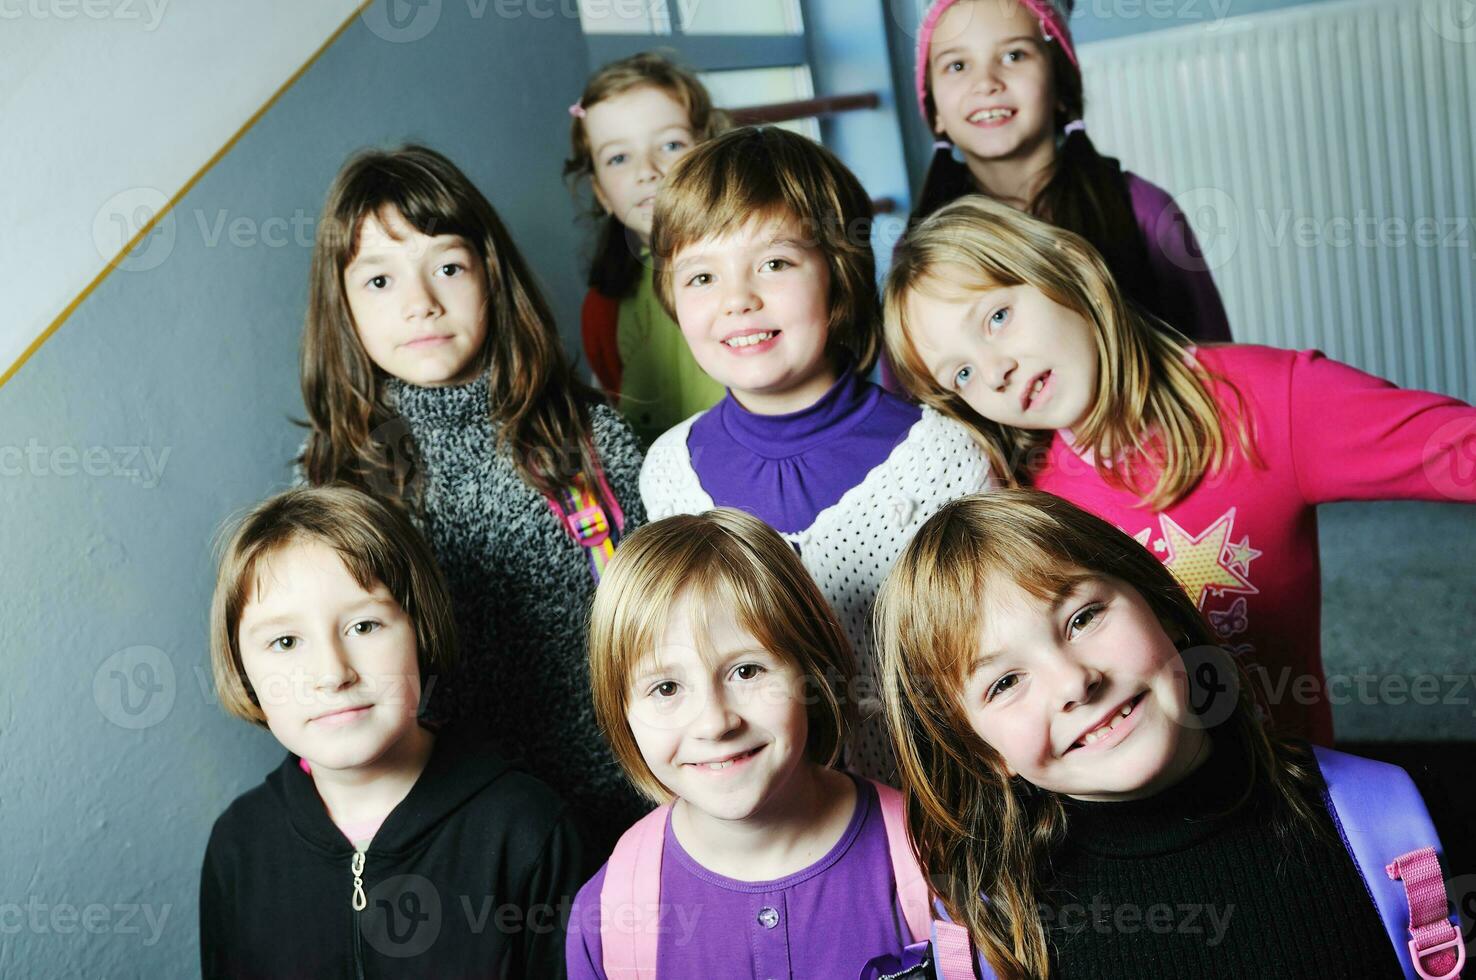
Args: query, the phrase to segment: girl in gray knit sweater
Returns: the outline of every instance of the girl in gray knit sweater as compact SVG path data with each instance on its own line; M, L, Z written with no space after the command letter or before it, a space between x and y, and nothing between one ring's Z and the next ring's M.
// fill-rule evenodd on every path
M302 351L302 389L312 427L298 464L308 483L351 483L406 507L425 532L449 581L464 658L456 672L427 682L430 719L492 738L502 752L523 762L573 805L595 864L604 859L617 833L647 809L611 757L592 715L585 642L587 612L601 568L622 535L646 520L637 487L642 455L626 423L576 378L561 349L551 314L503 225L486 199L450 161L432 150L410 145L395 152L367 151L347 161L331 188L317 234Z

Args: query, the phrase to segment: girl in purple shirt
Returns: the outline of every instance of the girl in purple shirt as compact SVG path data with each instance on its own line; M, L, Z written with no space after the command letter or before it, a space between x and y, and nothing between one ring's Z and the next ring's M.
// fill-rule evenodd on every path
M854 716L847 687L855 673L843 630L789 545L766 524L737 510L717 509L702 515L671 517L631 534L608 566L591 612L590 655L595 712L615 755L634 784L662 806L626 833L608 863L581 889L573 905L566 951L570 980L634 976L637 963L660 978L820 977L853 978L896 968L918 931L927 936L928 893L909 849L894 873L888 825L902 838L899 793L834 769Z
M1226 313L1202 252L1184 214L1165 191L1098 153L1086 133L1082 75L1067 23L1074 0L1025 0L1008 4L963 0L936 0L919 28L916 78L918 101L924 118L939 142L913 218L914 224L963 194L982 193L1083 236L1102 253L1115 279L1132 301L1190 338L1202 342L1231 341Z

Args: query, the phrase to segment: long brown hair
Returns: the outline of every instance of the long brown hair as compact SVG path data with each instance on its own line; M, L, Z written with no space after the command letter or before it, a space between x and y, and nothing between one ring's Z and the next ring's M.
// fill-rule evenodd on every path
M975 944L1002 978L1047 977L1050 956L1037 905L1043 865L1066 831L1066 813L1058 796L1011 777L998 753L974 732L960 704L966 666L976 652L990 590L1007 581L1040 598L1053 599L1088 577L1113 576L1137 590L1170 635L1189 647L1215 644L1215 635L1167 568L1131 537L1060 498L1038 491L1016 489L966 496L944 506L906 547L879 592L876 619L887 718L896 748L913 847L952 919L967 926ZM1281 838L1289 839L1294 829L1321 827L1313 801L1321 798L1316 764L1304 749L1268 736L1257 721L1251 682L1241 671L1235 704L1218 730L1244 748L1250 770L1242 800L1260 786L1269 786Z
M695 74L658 52L643 52L606 65L591 76L577 104L586 111L597 104L644 86L661 90L686 108L694 140L700 142L713 137L730 127L729 114L714 107L710 94ZM609 298L622 299L632 293L641 273L641 243L615 214L605 214L596 202L592 216L600 222L588 285ZM593 179L595 164L583 116L574 116L570 129L571 154L564 164L563 175L575 188L584 179Z
M409 145L390 151L368 150L349 159L332 183L316 235L301 356L301 384L311 430L300 463L309 483L346 482L404 502L415 502L418 496L413 442L384 398L384 373L372 363L357 334L345 292L343 273L357 253L363 220L393 208L423 235L460 235L481 259L488 285L487 338L479 355L488 390L488 409L500 446L506 448L525 483L552 497L582 474L594 475L597 467L588 410L600 397L577 378L564 355L551 312L513 240L489 202L450 160L428 147Z
M1012 486L1029 482L1029 469L1053 434L1001 425L981 417L955 392L943 388L922 362L911 336L907 299L915 292L973 291L1026 284L1092 323L1098 361L1097 390L1087 420L1073 432L1076 445L1091 448L1097 473L1107 484L1139 495L1141 505L1160 511L1188 494L1204 475L1229 465L1237 449L1254 465L1258 463L1241 393L1228 380L1211 376L1191 357L1191 342L1165 324L1157 325L1126 303L1102 257L1086 240L981 195L969 195L948 205L923 222L896 247L885 289L886 341L890 362L901 384L921 400L972 428L999 474ZM1219 386L1230 400L1231 417L1223 419L1210 384Z
M1125 176L1118 160L1100 155L1084 129L1066 133L1066 125L1084 118L1085 102L1082 74L1059 43L1041 43L1050 66L1055 99L1053 134L1058 143L1054 165L1038 186L1027 207L1027 213L1083 237L1099 251L1126 296L1159 319L1173 321L1180 312L1166 307L1148 261L1147 245L1134 213ZM978 191L967 165L954 159L951 145L936 148L909 225L915 225L953 200ZM932 132L937 112L932 93L931 70L924 73L927 123ZM1185 329L1193 325L1174 321L1175 328Z

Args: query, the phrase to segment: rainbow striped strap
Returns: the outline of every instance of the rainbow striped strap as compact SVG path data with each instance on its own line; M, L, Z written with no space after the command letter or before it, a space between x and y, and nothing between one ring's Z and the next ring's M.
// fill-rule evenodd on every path
M549 505L572 538L585 549L594 580L598 583L609 560L613 556L624 525L623 513L610 490L602 472L598 476L600 487L605 491L615 518L613 524L598 496L582 475L576 478L574 485L561 492L559 501L549 500Z

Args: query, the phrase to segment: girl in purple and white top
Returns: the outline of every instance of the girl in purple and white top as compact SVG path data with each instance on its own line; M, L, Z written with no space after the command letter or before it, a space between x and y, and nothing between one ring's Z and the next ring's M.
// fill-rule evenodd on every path
M844 626L859 662L858 681L848 695L862 710L848 763L863 774L886 780L894 769L871 665L871 608L880 582L910 536L946 501L986 487L990 464L965 428L932 409L911 404L865 381L879 349L880 316L870 238L871 202L857 179L831 153L809 140L779 129L734 130L691 151L669 173L657 200L653 232L657 294L679 325L699 366L729 389L723 401L666 432L650 447L639 484L650 519L726 506L753 513L781 532L796 550Z
M645 526L628 537L607 567L591 611L589 651L595 713L614 754L635 786L663 805L624 834L607 864L579 891L572 908L566 950L569 980L617 978L872 977L900 968L906 948L929 935L928 889L906 840L899 792L835 769L855 710L844 691L854 666L841 626L788 543L762 521L731 508L676 517Z
M913 225L964 194L982 193L1084 237L1101 252L1119 286L1137 305L1190 338L1204 343L1232 340L1224 307L1188 220L1168 193L1098 153L1086 133L1082 75L1068 25L1074 0L1021 0L1011 3L988 3L977 0L938 0L928 9L918 33L916 84L921 114L939 141L912 220Z

